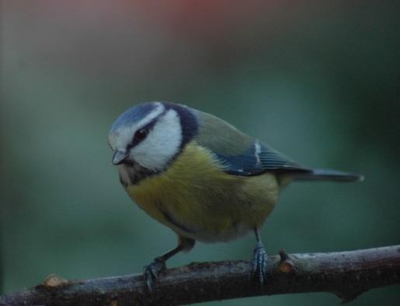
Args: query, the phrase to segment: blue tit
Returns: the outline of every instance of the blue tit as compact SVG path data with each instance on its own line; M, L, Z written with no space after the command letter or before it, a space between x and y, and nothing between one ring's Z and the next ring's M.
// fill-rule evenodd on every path
M304 180L325 180L343 182L359 181L363 178L359 175L340 171L308 168L292 160L259 140L243 133L230 124L215 116L180 104L160 102L152 102L138 105L127 110L116 119L109 132L109 143L114 153L112 159L113 164L118 167L120 182L134 202L150 216L171 229L178 235L178 246L158 257L145 269L145 280L149 288L159 272L166 268L166 261L179 252L191 250L196 241L207 242L225 242L242 236L253 231L257 239L252 260L256 277L262 284L266 278L267 256L259 234L264 222L275 206L281 190L290 182Z

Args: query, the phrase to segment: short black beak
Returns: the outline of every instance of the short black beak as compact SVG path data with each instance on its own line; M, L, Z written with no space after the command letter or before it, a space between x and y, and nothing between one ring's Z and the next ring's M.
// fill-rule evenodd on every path
M116 152L115 150L113 157L112 156L112 161L113 165L119 165L123 163L128 156L127 153L128 152L122 151L117 150Z

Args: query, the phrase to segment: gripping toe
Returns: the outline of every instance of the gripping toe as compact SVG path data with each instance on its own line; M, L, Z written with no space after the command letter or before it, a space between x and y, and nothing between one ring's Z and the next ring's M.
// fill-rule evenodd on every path
M151 291L152 293L152 286L154 281L158 278L158 274L162 271L166 269L166 265L164 260L160 258L155 258L153 262L149 265L144 267L144 276L146 285L150 293Z

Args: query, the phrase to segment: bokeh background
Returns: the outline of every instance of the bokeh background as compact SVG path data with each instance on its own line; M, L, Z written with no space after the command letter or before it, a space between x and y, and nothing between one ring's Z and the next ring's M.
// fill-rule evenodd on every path
M271 255L283 247L289 252L321 252L350 250L398 244L400 239L399 181L400 177L400 3L396 1L183 1L108 1L100 0L44 1L21 0L1 2L1 291L10 292L39 283L51 272L66 278L81 279L137 273L156 256L174 246L177 241L173 233L148 217L132 203L118 182L117 170L111 165L111 153L107 143L107 132L114 119L125 109L143 101L164 100L184 103L224 118L244 131L265 141L295 159L309 166L329 167L363 173L367 180L359 184L309 183L294 184L282 193L279 204L263 229L263 240ZM190 254L179 254L168 263L170 267L197 261L251 258L255 237L249 236L228 244L198 244ZM207 305L289 305L338 305L339 301L334 295L310 293L226 301ZM352 305L397 305L400 297L399 285L370 291L356 300Z

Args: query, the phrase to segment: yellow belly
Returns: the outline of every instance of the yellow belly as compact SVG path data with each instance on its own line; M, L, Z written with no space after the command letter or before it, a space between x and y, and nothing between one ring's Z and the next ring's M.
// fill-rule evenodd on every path
M257 176L249 177L235 176L225 173L213 156L208 150L193 143L189 143L184 150L170 167L163 173L143 180L138 185L128 186L127 191L133 200L152 217L174 230L178 235L206 242L230 240L244 234L253 228L261 226L277 201L279 190L279 185L276 176L269 173Z

